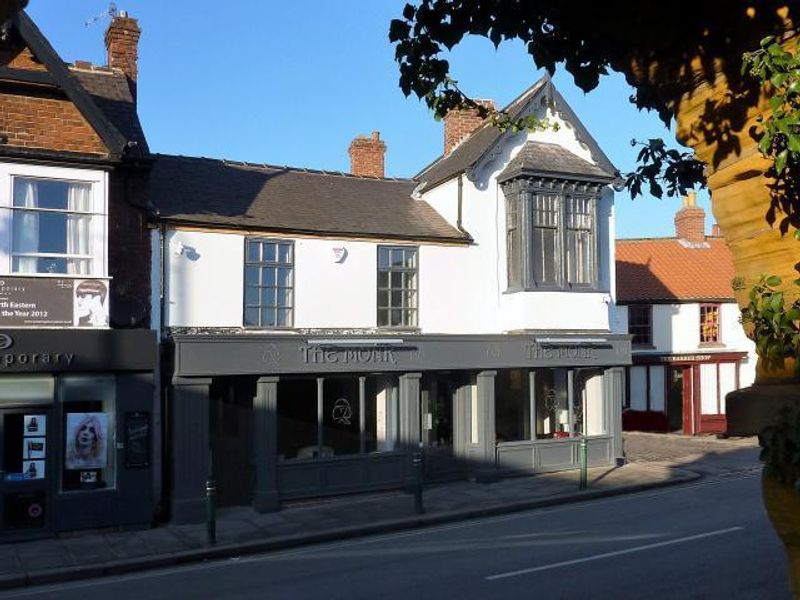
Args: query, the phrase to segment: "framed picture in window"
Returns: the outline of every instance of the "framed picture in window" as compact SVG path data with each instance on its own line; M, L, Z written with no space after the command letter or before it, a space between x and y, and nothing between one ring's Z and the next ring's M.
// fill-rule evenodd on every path
M102 469L106 467L107 463L108 418L105 413L95 412L91 413L66 413L66 453L65 467L69 470Z

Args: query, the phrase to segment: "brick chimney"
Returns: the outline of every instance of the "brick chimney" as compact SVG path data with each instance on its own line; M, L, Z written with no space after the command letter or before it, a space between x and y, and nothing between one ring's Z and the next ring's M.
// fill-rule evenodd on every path
M676 214L674 219L677 237L686 240L691 243L697 244L701 244L705 242L705 212L702 207L696 206L696 196L694 192L690 192L683 200L683 206Z
M373 131L370 138L360 135L353 140L350 145L348 151L350 157L351 167L351 172L353 175L383 178L385 170L385 159L386 145L380 138L380 133L377 131Z
M141 32L137 20L129 17L127 11L120 10L113 18L105 34L105 43L107 50L109 68L121 70L127 77L131 91L135 100L136 94L136 84L138 73L138 43Z
M447 114L444 119L444 156L448 156L454 148L483 124L484 119L479 116L476 109L454 109ZM492 110L496 109L495 101L490 100L476 100L477 104L484 106Z

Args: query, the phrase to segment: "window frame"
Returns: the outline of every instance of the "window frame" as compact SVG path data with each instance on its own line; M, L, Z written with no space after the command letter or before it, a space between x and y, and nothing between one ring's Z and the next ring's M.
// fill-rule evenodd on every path
M584 291L595 292L608 291L601 288L601 266L602 258L598 210L603 184L588 182L535 178L517 178L501 183L506 200L505 207L507 215L505 220L507 293L534 291ZM534 275L535 243L534 234L537 199L543 196L556 196L558 205L554 263L556 275L555 282L538 281ZM568 203L573 200L588 200L591 223L589 227L591 260L589 282L570 281L568 232L573 229L568 226ZM508 252L508 241L510 233L510 221L508 214L512 207L516 208L518 219L518 237L520 245L519 276L516 281L511 276L513 271Z
M294 240L290 239L259 236L246 236L244 242L242 314L242 326L247 329L260 329L285 330L294 328L296 308L296 283L295 268L296 262L296 245ZM261 293L257 305L248 305L247 296L248 286L247 273L248 267L254 267L259 269L259 284L254 287L259 290L272 287L275 291L275 305L266 305L261 303ZM256 262L249 261L249 246L252 242L260 244L266 243L275 245L275 261L265 261L262 254L260 260ZM261 273L266 266L276 269L276 282L274 286L262 286ZM277 284L277 269L285 266L290 265L290 275L291 281L289 286L281 286ZM287 307L280 304L278 298L278 290L289 290L291 295L291 305ZM281 245L288 245L291 250L291 262L283 263L279 261ZM259 323L254 325L247 323L247 308L254 308L258 309ZM271 308L275 318L275 324L264 324L262 318L265 308ZM286 325L278 325L277 317L280 310L289 310L290 317Z
M420 304L419 267L420 250L419 246L405 245L378 245L376 253L376 326L381 329L402 330L417 330L419 326L419 308ZM410 268L405 265L405 253L403 266L397 268L391 264L391 252L399 250L404 252L413 251L414 255L414 267ZM392 288L392 273L413 273L413 288L402 287L398 288ZM393 291L399 291L401 295L401 304L400 308L394 308L391 301ZM400 310L401 323L397 325L391 325L391 314L393 310ZM381 287L380 282L381 271L389 273L388 287ZM389 252L389 264L386 268L381 266L381 252ZM415 299L413 306L405 306L405 299L412 291ZM388 306L381 306L381 292L388 292ZM405 322L407 312L414 314L413 323ZM386 312L387 322L382 325L381 318L382 311Z
M721 316L722 318L721 303L701 303L699 306L699 320L698 325L699 341L699 345L703 346L714 345L720 345L724 343L722 337ZM716 327L716 339L712 340L704 340L704 318L704 310L708 310L712 309L716 311L717 318Z
M87 169L25 164L6 163L0 165L0 227L4 227L9 233L0 245L0 275L11 277L51 278L68 279L108 279L108 172L100 169ZM13 271L13 230L14 214L21 210L13 204L15 179L28 179L85 184L90 186L91 211L75 211L39 209L35 212L53 212L91 215L90 235L91 257L89 273L29 273ZM38 255L55 255L51 253L34 253ZM58 257L69 257L65 254L57 254Z
M650 348L654 347L653 315L653 304L629 304L627 308L628 312L628 328L627 326L628 333L632 335L631 342L632 345L640 348ZM647 322L648 340L645 342L640 342L634 341L638 334L632 331L632 309L642 309L646 310L647 316ZM637 324L637 326L644 327L640 324Z

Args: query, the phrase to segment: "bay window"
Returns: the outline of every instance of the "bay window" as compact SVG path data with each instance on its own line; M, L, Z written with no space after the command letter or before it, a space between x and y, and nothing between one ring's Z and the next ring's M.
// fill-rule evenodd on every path
M502 183L506 201L506 240L508 287L509 291L544 289L571 289L578 288L597 289L599 285L599 260L597 206L601 185L592 183L549 180L541 178L518 178Z

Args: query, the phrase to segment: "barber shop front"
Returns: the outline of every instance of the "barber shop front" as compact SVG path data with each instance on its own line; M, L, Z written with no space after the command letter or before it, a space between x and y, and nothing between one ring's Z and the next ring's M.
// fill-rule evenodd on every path
M437 336L433 335L318 337L295 335L174 335L174 374L168 399L171 520L179 523L203 520L205 482L210 473L216 478L220 505L252 505L256 511L276 510L282 500L411 486L413 481L412 454L423 449L427 480L465 478L486 482L506 475L578 468L579 437L587 436L590 465L610 464L622 456L621 409L625 386L623 366L630 364L630 344L627 336Z
M155 333L147 330L41 330L9 329L0 334L0 519L0 541L45 536L58 531L151 523L155 505L153 481L152 414L154 397Z

